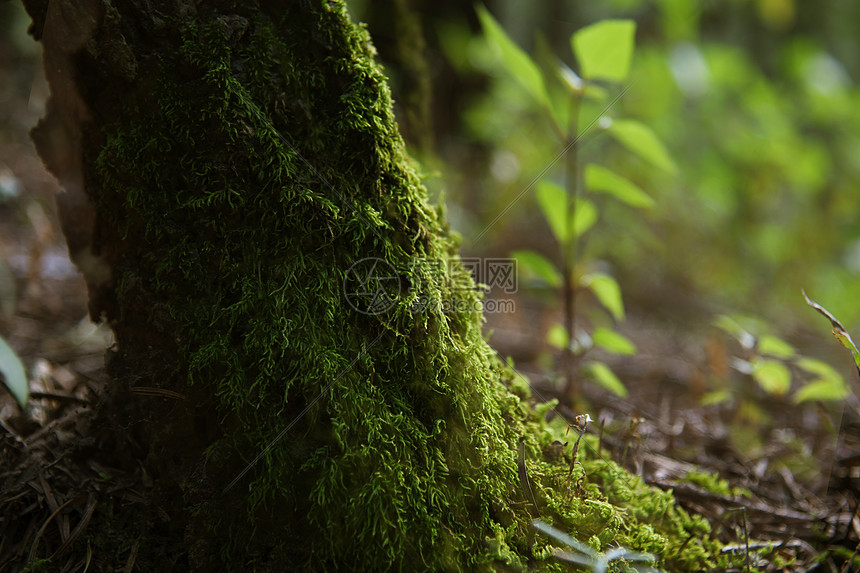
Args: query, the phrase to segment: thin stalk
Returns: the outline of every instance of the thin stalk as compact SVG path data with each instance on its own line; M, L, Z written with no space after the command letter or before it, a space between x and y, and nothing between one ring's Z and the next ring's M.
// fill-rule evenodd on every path
M563 301L564 325L568 335L568 343L563 351L562 360L565 383L563 395L565 402L575 400L580 393L576 375L577 357L572 348L575 338L576 316L576 284L574 277L578 256L578 238L571 227L570 232L571 236L562 244ZM567 193L567 223L572 226L575 217L579 187L578 183L579 175L578 155L580 142L577 141L580 97L574 96L571 102L570 127L565 145L567 149L565 160L565 181Z

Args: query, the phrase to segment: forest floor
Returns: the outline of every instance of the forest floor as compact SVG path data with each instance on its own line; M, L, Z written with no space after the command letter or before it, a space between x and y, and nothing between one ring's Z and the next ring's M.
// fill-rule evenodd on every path
M622 331L639 347L636 356L604 357L631 392L625 400L586 385L580 412L561 404L555 411L569 419L586 412L594 421L589 430L601 435L601 449L590 454L615 460L660 488L672 489L681 506L706 516L727 550L749 555L748 570L772 571L777 556L790 564L781 570L850 571L847 558L860 547L860 407L855 396L833 408L793 405L789 399L762 394L729 366L738 349L718 334L692 337L653 319L645 309L632 307ZM131 504L142 489L151 486L146 475L127 460L114 463L95 447L83 448L80 441L93 440L87 417L105 389L104 357L111 333L88 320L86 286L69 259L57 217L54 196L59 190L53 177L45 171L27 135L43 111L47 92L33 56L0 63L0 150L0 335L17 351L31 375L31 405L23 413L8 393L0 389L0 572L17 571L26 559L66 553L84 533L95 506L92 491L124 492ZM542 343L543 310L523 303L519 315L488 315L490 336L502 356L513 356L521 373L530 379L537 400L555 398L561 385L546 369L552 354ZM709 379L736 380L732 399L708 407L700 403ZM137 553L134 540L130 540L125 571L133 570ZM65 571L85 571L84 561L69 562Z

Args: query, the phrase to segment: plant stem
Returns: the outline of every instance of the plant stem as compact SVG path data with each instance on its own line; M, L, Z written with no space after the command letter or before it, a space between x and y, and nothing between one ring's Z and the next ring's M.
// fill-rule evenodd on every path
M576 283L574 277L578 256L578 238L572 226L575 218L579 185L578 160L579 142L577 138L578 134L579 97L572 97L569 132L565 144L567 150L565 158L565 181L567 189L567 223L571 226L570 237L562 244L563 299L564 325L568 335L568 343L563 351L562 360L565 383L563 398L564 402L570 403L578 398L579 390L576 375L577 357L572 348L575 338L576 316Z

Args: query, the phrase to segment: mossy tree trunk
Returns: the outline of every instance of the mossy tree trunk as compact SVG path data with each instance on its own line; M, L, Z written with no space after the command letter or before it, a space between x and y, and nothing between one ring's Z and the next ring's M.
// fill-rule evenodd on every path
M198 570L468 570L505 563L519 567L548 553L533 547L528 522L538 511L558 524L580 519L580 530L604 546L626 531L639 549L665 549L661 535L624 524L609 504L584 505L585 489L574 505L550 484L566 463L549 444L554 435L507 381L505 370L481 337L479 299L470 276L456 260L456 244L438 211L428 206L393 120L389 93L365 32L350 22L342 1L244 2L113 2L109 0L24 0L34 21L33 34L43 42L52 96L47 116L33 132L40 153L66 190L60 201L71 253L88 280L92 317L109 322L117 338L107 364L120 399L105 397L107 406L124 409L155 484L151 499L173 511L168 528L185 536L185 546L171 551L177 567ZM529 462L537 503L525 501L526 463L518 463L518 447ZM634 496L619 480L614 491Z
M427 206L394 124L385 80L374 64L367 36L349 22L339 2L164 4L51 2L43 14L32 4L36 32L44 43L54 98L49 115L34 132L41 153L69 191L63 198L66 220L79 238L70 248L88 272L93 318L107 320L117 335L110 371L128 384L180 392L186 400L151 398L142 405L149 466L163 488L181 487L187 507L192 565L203 569L212 556L245 566L244 559L374 568L380 564L436 563L455 567L482 559L481 539L492 534L496 516L514 492L517 400L507 395L488 347L481 341L477 300L469 275L458 265L439 267L454 256L454 245L437 212ZM377 258L399 284L377 308L344 292L352 265L366 258ZM235 487L222 494L233 476L265 450L265 455ZM94 222L89 243L80 229ZM87 216L85 197L95 210ZM456 313L442 307L457 302Z

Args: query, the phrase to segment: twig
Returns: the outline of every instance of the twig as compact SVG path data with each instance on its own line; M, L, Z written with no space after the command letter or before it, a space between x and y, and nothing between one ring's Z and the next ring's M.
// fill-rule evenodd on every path
M31 400L40 399L44 399L65 402L70 402L82 404L89 404L90 401L80 397L69 394L56 392L36 391L31 391L30 396Z
M62 544L51 556L51 558L63 554L85 530L91 519L97 504L95 497L91 491L88 496L87 505L81 520L69 536Z
M139 536L135 541L132 547L127 561L123 569L123 573L132 573L136 559L138 554L142 536Z
M846 561L841 570L840 573L846 573L849 571L849 567L852 565L855 558L860 550L860 544L859 542L854 551L848 560Z
M40 540L51 521L65 508L81 498L82 494L76 496L69 499L49 515L38 531L32 544L28 557L28 562L32 562L35 558L37 548Z

